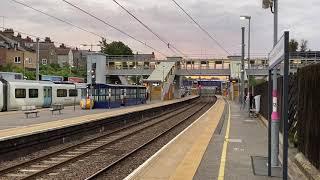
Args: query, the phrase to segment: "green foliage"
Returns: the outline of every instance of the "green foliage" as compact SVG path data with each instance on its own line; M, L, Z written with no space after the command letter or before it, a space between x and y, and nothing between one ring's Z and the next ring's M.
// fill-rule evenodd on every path
M302 38L300 45L300 51L302 52L306 52L308 47L308 45L307 47L308 41L303 39Z
M78 69L74 67L72 67L67 64L65 64L61 67L60 68L59 64L51 64L47 65L41 65L40 68L40 74L45 75L63 76L64 77L79 77L84 78L86 75L86 70L84 69Z
M59 66L59 64L50 64L46 65L40 65L40 74L43 75L50 75L68 77L78 77L85 78L86 76L86 70L84 69L78 69L74 67L71 67L67 64L62 67ZM5 72L11 72L22 73L29 80L35 80L36 78L36 74L35 70L30 70L21 68L10 63L0 67L0 71Z
M133 55L133 53L131 49L126 45L123 42L119 41L113 41L112 43L108 44L105 39L102 39L102 41L100 41L101 47L101 52L110 55Z
M299 44L295 39L291 39L289 43L289 52L296 52L298 48Z
M8 64L0 66L0 71L5 72L12 72L25 74L23 75L29 80L35 80L36 74L34 71L31 71L27 69L24 70L24 69L14 65L11 63Z
M259 85L267 81L264 79L256 79L255 77L251 76L250 77L249 81L250 85L255 86Z

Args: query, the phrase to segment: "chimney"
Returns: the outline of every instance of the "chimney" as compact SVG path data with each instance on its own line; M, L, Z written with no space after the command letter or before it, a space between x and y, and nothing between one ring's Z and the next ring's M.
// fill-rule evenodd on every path
M25 39L26 42L33 42L33 41L28 35Z
M63 42L60 46L60 48L66 48L65 44Z
M45 37L45 43L51 43L51 41L50 37Z
M21 39L21 35L22 34L18 33L17 38Z

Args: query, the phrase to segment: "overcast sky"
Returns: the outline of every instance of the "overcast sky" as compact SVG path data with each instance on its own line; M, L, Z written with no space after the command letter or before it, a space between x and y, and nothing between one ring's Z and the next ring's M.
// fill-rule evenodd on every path
M239 19L239 15L248 15L252 16L251 33L251 48L252 56L259 56L267 54L272 47L273 37L273 17L269 9L267 10L261 8L261 0L175 0L197 21L220 42L223 47L233 54L239 54L241 49L240 45L241 41L241 26L247 27L247 22ZM195 25L171 0L117 0L161 36L180 50L191 57L225 57L227 54L202 32ZM69 45L78 46L84 43L91 44L89 43L97 44L100 39L93 35L70 26L25 7L10 0L0 0L0 16L5 16L5 27L9 27L23 32L43 37L49 36L53 41L64 42ZM298 40L307 39L312 50L318 50L320 43L320 24L318 19L320 16L320 0L279 0L279 34L289 29L292 37ZM148 48L72 7L61 0L18 0L34 7L101 35L106 37L111 40L120 40L127 44L136 52L150 53L154 50ZM167 47L164 43L160 41L135 20L119 7L111 0L69 0L69 1L90 12L96 15L100 18L121 29L140 40L168 55L174 55ZM159 54L157 58L161 58Z

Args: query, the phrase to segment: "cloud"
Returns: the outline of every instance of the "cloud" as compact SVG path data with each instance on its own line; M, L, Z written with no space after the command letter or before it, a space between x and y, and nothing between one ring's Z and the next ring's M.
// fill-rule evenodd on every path
M208 0L176 0L188 12L230 52L234 54L240 53L240 48L241 34L240 30L241 26L247 27L247 23L239 20L239 15L252 15L251 34L251 51L253 55L266 54L271 49L273 40L273 17L269 10L265 10L261 8L261 0L252 0L240 1L230 0L216 1ZM214 54L218 57L225 56L225 53L211 40L190 21L181 10L177 8L171 0L154 1L146 0L117 0L155 31L186 54ZM50 36L53 40L76 46L85 43L90 43L97 44L100 39L97 37L43 15L28 8L22 6L10 0L2 0L0 8L0 16L6 16L5 21L6 27L11 27L31 34L35 34L43 37ZM316 0L298 1L284 0L279 3L279 33L284 29L291 29L291 37L298 39L308 39L310 48L316 50L319 45L320 36L317 31L320 27L316 19L320 14L320 3ZM154 51L79 11L60 0L19 0L25 3L68 21L113 40L119 40L123 41L136 51L148 53ZM160 41L136 21L120 8L111 0L92 0L88 1L74 0L69 1L87 10L113 25L125 31L144 42L169 55L173 55L165 44Z

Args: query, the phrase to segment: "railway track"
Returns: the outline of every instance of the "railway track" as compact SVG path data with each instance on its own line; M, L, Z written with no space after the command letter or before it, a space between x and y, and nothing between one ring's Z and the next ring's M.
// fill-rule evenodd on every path
M159 133L140 144L136 147L129 150L121 155L115 160L113 161L109 164L92 175L86 178L86 180L101 179L106 179L103 174L112 168L117 165L122 161L129 157L135 153L146 147L169 132L177 127L183 123L202 109L203 109L211 103L207 103L197 107L195 105L195 107L194 111L190 112L188 115L177 121L172 123L165 128Z
M184 113L189 112L189 114L178 123L173 124L165 131L152 138L152 140L147 141L141 145L130 150L123 150L123 153L119 153L117 157L111 156L109 165L97 172L91 175L88 179L93 178L115 165L136 151L145 146L193 115L189 110L191 109L195 110L199 110L205 106L198 101L186 107L178 108L151 118L148 118L144 120L113 131L109 133L100 136L55 152L25 162L2 170L0 170L0 175L1 179L34 179L39 178L50 179L50 178L54 179L55 171L69 165L82 159L87 158L93 155L105 152L105 149L112 150L122 146L122 145L140 137L144 137L143 134L148 129L152 129L151 132L160 127L168 121L176 118L180 116Z

